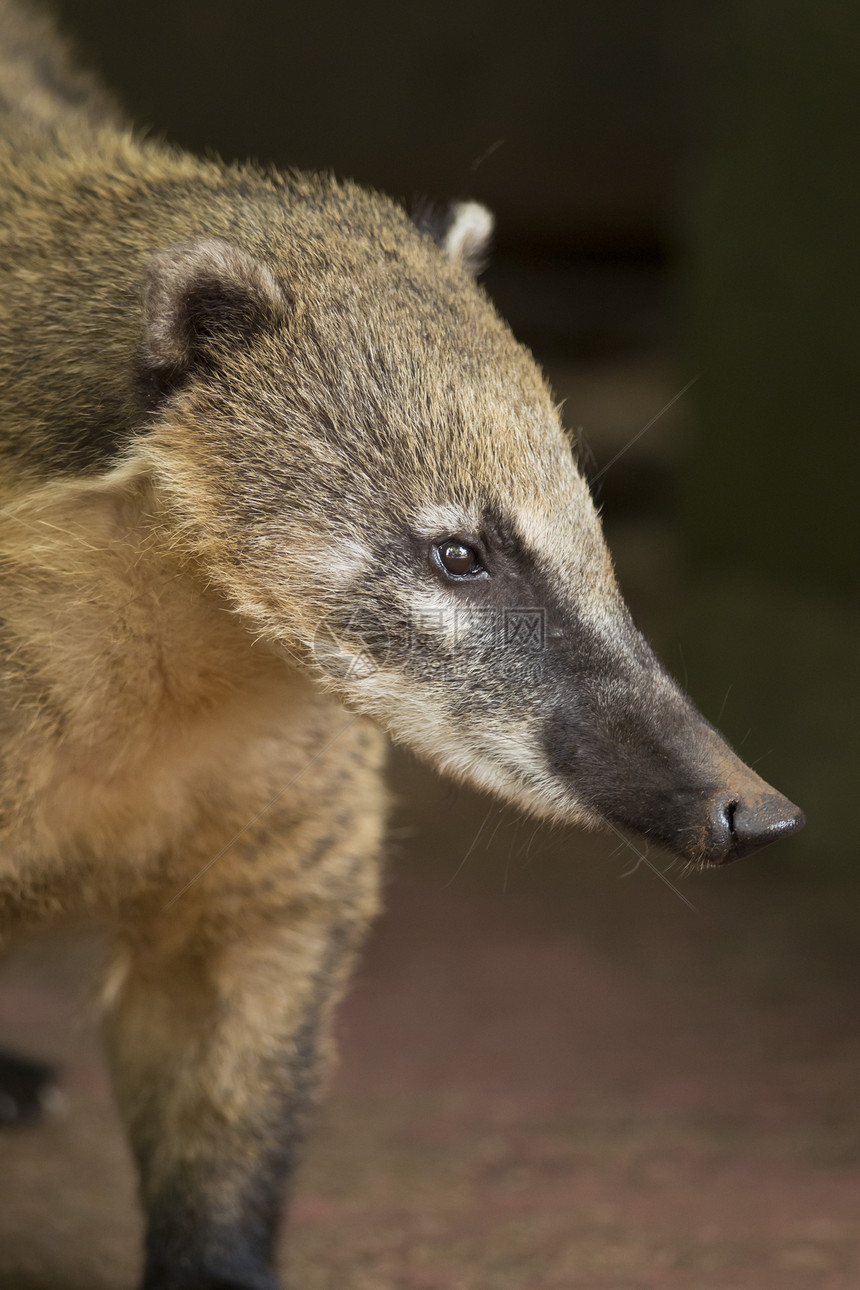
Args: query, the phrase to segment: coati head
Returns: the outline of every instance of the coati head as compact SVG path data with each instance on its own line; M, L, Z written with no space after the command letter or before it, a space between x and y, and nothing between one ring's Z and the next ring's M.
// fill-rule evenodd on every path
M802 814L740 761L661 667L633 623L618 591L594 505L541 374L472 279L492 228L488 214L473 204L458 207L442 229L417 228L394 204L350 186L309 180L291 188L283 215L230 233L171 245L151 261L144 292L140 382L153 422L142 446L197 558L257 630L302 660L320 682L445 770L545 817L627 826L691 861L724 862L802 826Z

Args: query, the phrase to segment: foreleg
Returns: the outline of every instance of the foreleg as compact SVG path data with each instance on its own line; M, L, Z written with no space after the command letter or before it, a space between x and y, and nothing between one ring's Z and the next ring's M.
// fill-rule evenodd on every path
M315 865L304 886L285 887L273 879L271 865L249 862L231 891L220 875L205 875L170 907L125 926L111 977L108 1034L116 1088L139 1167L147 1224L144 1290L276 1290L273 1262L285 1191L329 1048L331 1016L358 944L377 903L377 855L342 855L321 868ZM261 876L256 885L249 876L251 865Z

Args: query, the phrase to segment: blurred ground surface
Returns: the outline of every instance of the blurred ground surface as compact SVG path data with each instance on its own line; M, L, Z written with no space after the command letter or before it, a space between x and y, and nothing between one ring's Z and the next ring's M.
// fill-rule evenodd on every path
M393 825L388 904L341 1017L341 1062L297 1185L290 1230L292 1287L309 1290L852 1290L860 1284L860 1039L856 1027L859 963L851 885L816 866L816 830L722 873L669 877L694 909L610 838L536 829L486 800L446 785L399 754L392 772L400 803ZM139 1230L132 1176L88 1006L99 950L92 938L67 936L27 948L0 977L0 1036L5 1044L62 1062L68 1109L64 1119L0 1137L0 1290L118 1290L134 1286ZM604 462L684 383L658 355L556 372L570 425L584 424ZM643 505L610 524L626 587L639 611L665 634L665 615L683 610L677 546L648 490ZM628 454L626 479L663 487L684 421L677 406ZM737 692L744 686L739 658L753 647L716 639L713 650L735 650ZM755 753L768 752L769 721L748 740Z
M712 1290L848 1290L860 1283L860 1111L855 1097L860 1056L850 955L829 902L795 886L778 901L755 875L713 875L683 884L696 915L646 872L618 880L628 866L601 841L556 842L542 857L523 828L504 819L490 851L477 847L458 876L454 873L486 813L485 803L438 800L447 791L407 771L411 785L424 790L426 818L445 816L446 859L399 860L389 887L388 906L341 1019L342 1055L333 1095L313 1136L292 1214L292 1284L299 1290L563 1290L664 1288ZM0 1199L0 1286L7 1290L102 1290L133 1286L137 1227L131 1170L85 1003L94 950L84 941L47 956L36 947L11 967L0 993L0 1027L5 1037L63 1061L69 1108L65 1120L4 1136Z

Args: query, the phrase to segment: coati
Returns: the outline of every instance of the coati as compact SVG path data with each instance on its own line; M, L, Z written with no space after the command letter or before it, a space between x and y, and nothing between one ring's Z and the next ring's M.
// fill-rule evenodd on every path
M621 602L593 503L541 374L473 280L492 226L483 208L461 203L445 220L412 220L394 201L331 178L207 162L135 135L111 100L74 62L42 16L0 3L2 139L0 637L3 681L0 756L0 933L7 943L58 915L91 912L114 928L104 992L106 1037L116 1091L136 1157L147 1220L144 1290L275 1290L274 1249L287 1181L330 1042L331 1015L377 901L385 807L383 730L438 766L543 818L628 827L695 863L721 864L802 826L802 813L742 764L658 664Z

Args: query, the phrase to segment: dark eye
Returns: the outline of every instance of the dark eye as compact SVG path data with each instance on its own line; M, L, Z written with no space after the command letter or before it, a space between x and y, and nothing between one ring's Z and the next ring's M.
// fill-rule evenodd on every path
M462 576L472 574L481 569L480 559L474 548L456 539L448 539L436 547L439 559L446 572L456 576Z

